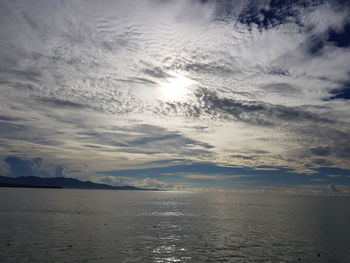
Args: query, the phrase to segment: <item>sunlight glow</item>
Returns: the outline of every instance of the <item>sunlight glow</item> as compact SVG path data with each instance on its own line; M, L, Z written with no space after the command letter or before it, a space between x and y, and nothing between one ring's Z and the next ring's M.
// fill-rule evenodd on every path
M172 77L167 79L167 81L161 84L161 92L163 96L166 100L172 100L172 101L176 100L180 100L184 99L189 92L190 92L189 87L196 83L192 80L183 75L178 74L174 74Z

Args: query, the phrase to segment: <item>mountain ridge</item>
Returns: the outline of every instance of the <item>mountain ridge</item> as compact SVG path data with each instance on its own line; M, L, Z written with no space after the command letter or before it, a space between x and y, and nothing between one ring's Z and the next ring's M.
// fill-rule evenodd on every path
M8 177L7 177L0 175L0 187L10 187L33 188L47 188L80 189L115 190L131 190L154 191L161 191L158 189L148 189L140 188L132 186L113 186L106 184L99 183L95 183L90 181L81 181L77 179L73 178L65 177L56 177L48 178L33 176Z

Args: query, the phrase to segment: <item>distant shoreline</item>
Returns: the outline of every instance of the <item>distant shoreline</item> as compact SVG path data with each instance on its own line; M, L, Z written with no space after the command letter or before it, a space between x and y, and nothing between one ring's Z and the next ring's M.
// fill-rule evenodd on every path
M162 192L167 190L157 189L146 189L142 188L136 189L116 189L110 188L112 189L96 188L86 188L76 187L78 188L70 187L48 186L25 185L19 184L6 184L0 183L0 188L17 188L44 189L55 189L74 190L98 190L117 191L153 191Z
M150 189L140 188L132 186L115 186L87 181L81 181L77 179L73 178L65 177L59 177L47 178L32 176L10 177L0 176L0 187L25 188L35 188L58 189L84 189L107 190L128 190L151 191L163 191L159 189Z
M59 189L63 189L63 187L55 186L44 186L30 185L18 184L14 184L0 183L0 187L4 187L17 188L44 188Z

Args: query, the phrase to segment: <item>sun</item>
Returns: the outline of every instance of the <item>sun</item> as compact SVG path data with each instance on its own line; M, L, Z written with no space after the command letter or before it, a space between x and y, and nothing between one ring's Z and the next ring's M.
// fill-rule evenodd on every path
M183 75L179 74L174 74L172 77L168 78L165 82L161 83L161 91L162 95L165 100L173 100L171 101L181 100L185 98L188 94L190 91L190 86L192 86L195 82L189 78Z

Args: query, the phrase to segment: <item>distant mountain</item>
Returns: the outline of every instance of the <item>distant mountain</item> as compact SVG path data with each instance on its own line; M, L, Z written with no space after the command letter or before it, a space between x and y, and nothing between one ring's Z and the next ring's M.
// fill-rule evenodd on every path
M113 186L105 184L94 183L90 181L82 181L72 178L63 177L45 178L33 176L10 177L0 176L0 187L12 187L43 188L54 188L77 189L89 189L112 190L159 190L157 189L147 189L139 188L131 186Z

